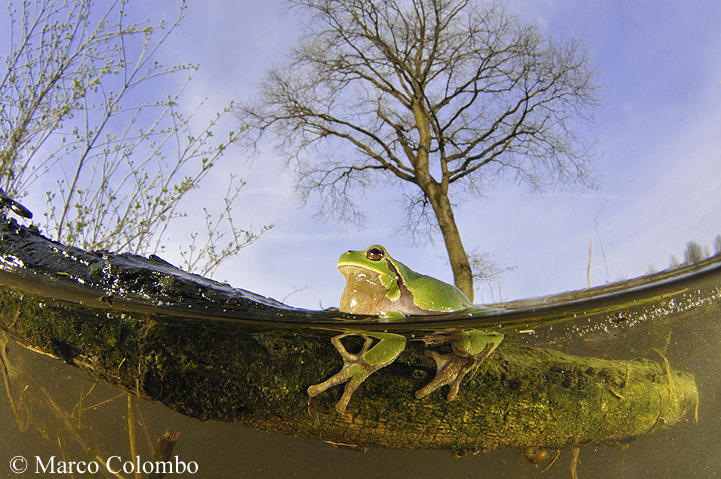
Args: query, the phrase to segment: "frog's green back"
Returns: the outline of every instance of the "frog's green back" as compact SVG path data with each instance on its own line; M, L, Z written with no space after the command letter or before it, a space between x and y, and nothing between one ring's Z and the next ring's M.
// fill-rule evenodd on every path
M430 311L454 311L464 309L471 306L473 304L467 296L455 286L429 276L417 273L398 261L394 261L395 267L399 269L403 278L413 285L412 292L414 296L414 303L421 308Z

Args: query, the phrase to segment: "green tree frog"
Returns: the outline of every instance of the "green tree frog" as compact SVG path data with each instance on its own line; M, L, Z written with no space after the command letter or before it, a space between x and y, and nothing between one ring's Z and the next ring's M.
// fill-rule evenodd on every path
M340 311L349 313L378 315L386 317L402 317L406 315L427 315L460 310L472 307L478 309L458 288L434 278L417 273L389 256L383 246L373 245L362 251L348 251L342 254L338 262L338 268L346 279L346 286L342 294L339 307ZM346 383L344 392L335 409L341 413L345 411L353 393L370 374L392 363L406 347L406 337L395 333L354 331L331 338L331 342L343 357L343 368L325 382L308 387L308 394L313 397L336 385ZM451 385L451 391L446 398L450 401L457 396L461 382L467 373L476 368L496 348L503 338L503 334L469 330L453 336L453 354L442 355L428 349L423 354L434 359L437 365L436 377L427 385L415 393L419 400L444 385ZM350 354L340 340L349 336L360 336L366 340L359 354Z
M390 257L383 246L373 245L363 251L348 251L342 254L338 262L338 268L345 277L346 285L341 297L339 308L342 312L361 314L386 315L393 313L404 315L425 315L460 310L472 306L472 302L456 287L432 277L416 273L406 266Z

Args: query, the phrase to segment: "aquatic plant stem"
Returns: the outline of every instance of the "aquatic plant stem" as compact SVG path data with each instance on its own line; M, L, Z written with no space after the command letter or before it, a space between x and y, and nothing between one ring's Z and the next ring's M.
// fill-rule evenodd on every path
M40 390L44 393L48 400L57 417L62 420L67 430L84 450L90 451L90 449L82 438L76 427L69 420L69 414L65 411L54 401L52 397L42 385ZM104 470L109 470L106 462L96 451L93 458L96 459L102 464ZM125 479L123 476L115 472L111 472L112 474L120 479Z
M128 430L131 456L134 460L138 455L136 436L135 419L135 413L134 409L135 403L135 395L131 393L127 393L127 406L128 410L127 414L128 422ZM139 470L134 470L134 475L136 479L143 479Z
M24 431L19 413L18 405L15 401L12 393L7 364L6 351L6 347L8 343L8 338L4 331L0 331L0 365L2 368L6 390L14 414L20 431Z

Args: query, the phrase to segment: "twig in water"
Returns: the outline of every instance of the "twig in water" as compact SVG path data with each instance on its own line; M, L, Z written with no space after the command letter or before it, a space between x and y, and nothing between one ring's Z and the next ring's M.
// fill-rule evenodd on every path
M19 428L22 433L25 429L23 427L19 412L19 404L15 402L14 398L12 394L8 369L6 359L6 347L8 343L8 339L4 332L0 336L0 367L2 368L4 379L7 395L9 399ZM27 385L23 393L27 390ZM22 393L21 395L21 401L22 399Z
M572 447L572 458L570 463L570 467L571 473L573 479L578 479L577 470L577 466L579 462L580 448L577 446Z
M135 414L134 407L135 401L135 397L132 393L127 393L128 421L128 430L131 454L130 456L134 458L138 456L137 444L135 430ZM136 479L143 479L139 470L135 470L134 475Z

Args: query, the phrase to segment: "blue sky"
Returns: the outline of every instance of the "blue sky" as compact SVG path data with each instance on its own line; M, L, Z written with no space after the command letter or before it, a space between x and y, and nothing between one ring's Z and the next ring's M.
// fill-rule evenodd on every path
M490 253L499 264L517 267L490 290L488 285L475 295L477 302L538 296L585 287L590 241L594 243L591 279L593 285L644 274L652 265L659 270L667 267L672 253L682 259L687 240L710 244L721 231L721 77L721 3L715 1L512 1L509 8L530 21L537 20L552 37L582 38L596 66L603 104L597 111L592 132L601 158L595 166L603 182L599 191L545 191L541 196L513 183L500 184L485 196L458 206L456 217L467 249ZM223 189L231 171L248 181L234 210L237 226L272 224L276 227L217 271L215 279L305 308L336 306L345 281L335 267L339 254L348 249L362 249L377 242L386 246L392 256L416 270L450 282L452 278L442 243L415 245L397 228L402 222L400 199L391 188L363 200L366 209L379 211L360 228L318 219L313 202L303 208L293 194L293 178L282 170L283 160L269 148L250 162L248 152L231 147L224 163L211 176L205 190L194 193L190 207L223 200L215 191ZM204 112L208 119L232 100L251 98L265 68L282 62L285 52L297 42L300 18L280 14L282 2L275 0L263 2L212 0L189 3L187 18L162 52L164 63L195 62L201 66L186 94L188 108L207 97ZM178 264L175 243L185 241L187 229L202 220L202 210L192 211L188 222L168 237L165 259ZM137 2L138 16L175 16L176 2L153 2L152 11ZM37 214L43 204L29 205Z

